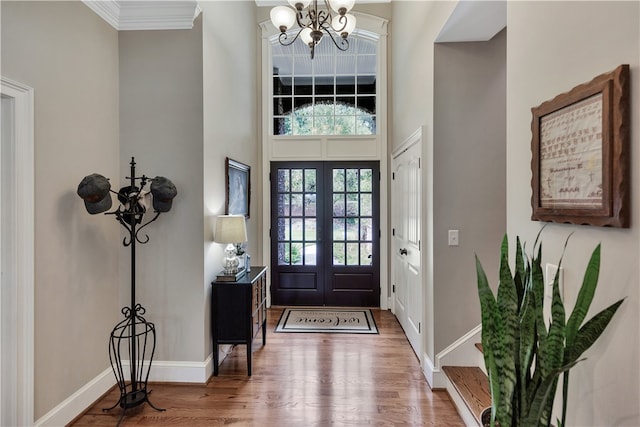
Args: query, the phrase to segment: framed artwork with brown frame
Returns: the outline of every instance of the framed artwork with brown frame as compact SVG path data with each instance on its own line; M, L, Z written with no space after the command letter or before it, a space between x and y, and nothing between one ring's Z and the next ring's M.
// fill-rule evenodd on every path
M226 186L225 207L225 214L230 215L243 215L248 219L250 216L250 197L251 191L250 170L250 166L234 160L227 157L225 161L225 182Z
M623 64L612 71L598 76L589 82L578 86L532 109L532 220L627 228L629 224L630 171L629 150L630 127L629 88L629 65Z

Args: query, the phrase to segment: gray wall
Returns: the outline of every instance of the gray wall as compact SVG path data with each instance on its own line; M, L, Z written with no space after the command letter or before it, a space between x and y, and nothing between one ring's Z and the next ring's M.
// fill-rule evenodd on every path
M160 174L172 180L178 189L171 211L162 215L144 230L149 237L149 243L137 246L137 301L147 309L146 319L156 324L157 338L156 360L169 361L203 361L205 343L202 338L203 319L209 315L204 311L202 239L203 219L202 213L203 173L203 92L202 29L201 18L197 18L192 30L148 31L123 31L119 33L120 73L120 144L121 184L128 185L123 176L129 176L128 165L132 156L136 158L138 173L153 177ZM121 248L121 305L128 305L130 296L130 250Z
M434 52L434 188L433 192L434 202L433 216L434 228L434 285L435 348L437 353L465 334L478 323L480 312L476 290L475 253L480 258L492 283L497 284L497 256L502 238L506 230L506 52L507 34L504 30L488 42L454 43L436 44ZM448 246L448 229L459 229L460 246Z
M76 192L77 185L84 176L96 171L118 182L120 167L118 136L118 33L80 2L10 2L2 1L2 75L33 87L35 102L35 420L43 415L109 367L107 347L109 333L118 319L118 282L120 226L110 217L88 214Z
M543 223L531 221L531 150L531 108L624 63L629 64L631 71L631 227L626 229L550 224L542 234L544 246L543 262L557 263L566 237L574 232L563 259L566 306L572 309L590 255L597 244L602 243L602 256L599 284L589 317L620 298L626 299L601 339L584 354L588 358L571 370L571 382L569 396L568 425L593 426L639 426L640 420L640 186L636 185L640 166L640 56L640 2L585 1L581 2L509 2L507 10L508 26L507 65L508 75L507 109L509 113L507 132L507 227L511 240L518 234L531 244Z
M203 357L207 357L211 352L210 323L210 284L222 267L224 245L212 242L216 216L224 213L225 191L225 158L229 157L251 166L251 190L250 217L247 221L248 243L247 252L252 255L252 264L257 266L261 259L262 239L268 238L268 230L261 230L263 206L261 194L269 185L262 182L261 160L258 133L261 121L257 116L261 98L257 86L258 72L257 59L260 53L257 35L257 26L247 25L238 31L238 22L250 23L255 22L256 7L253 1L217 1L201 3L203 18L204 116L204 137L202 158L204 162L202 198L205 206L200 211L204 216L204 237L204 292L200 295L205 309L203 339L206 343ZM222 15L229 19L219 19Z
M456 6L456 2L436 2L393 2L393 29L402 28L402 37L395 30L392 46L392 123L391 150L399 145L420 126L424 126L423 143L423 278L426 325L424 332L424 352L433 364L437 354L479 323L479 308L477 303L474 252L481 256L490 277L497 264L494 254L505 231L505 88L506 82L505 55L506 35L502 34L489 42L460 43L438 45L434 41ZM448 247L448 229L460 230L460 247ZM415 39L421 43L406 43Z

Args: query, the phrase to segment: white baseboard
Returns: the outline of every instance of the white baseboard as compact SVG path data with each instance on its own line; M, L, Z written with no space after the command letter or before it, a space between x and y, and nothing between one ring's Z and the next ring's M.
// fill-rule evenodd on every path
M69 423L93 404L116 384L113 370L109 367L54 408L34 423L35 427L61 426ZM149 376L149 382L206 383L213 373L213 358L211 353L208 358L202 362L162 361L154 361ZM221 360L227 355L221 350Z
M213 362L211 353L208 358L202 362L163 361L154 361L152 367L149 377L149 382L167 382L190 383L206 383L212 374L213 370Z
M66 425L83 412L111 388L116 382L112 369L109 367L97 376L43 416L34 422L35 427L45 426L61 426Z
M425 354L424 358L425 362L424 367L424 375L431 389L446 389L447 385L447 379L445 374L439 368L435 367L432 361Z
M423 373L428 384L431 389L434 389L433 380L434 367L433 363L426 353L423 353L423 362L424 360L423 369Z

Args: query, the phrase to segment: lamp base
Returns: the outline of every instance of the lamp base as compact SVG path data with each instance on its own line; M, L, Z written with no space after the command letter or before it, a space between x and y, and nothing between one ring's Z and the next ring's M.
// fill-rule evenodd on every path
M235 282L242 277L245 273L245 269L241 268L238 272L234 273L228 273L224 270L223 270L217 275L216 280L216 281L229 282Z

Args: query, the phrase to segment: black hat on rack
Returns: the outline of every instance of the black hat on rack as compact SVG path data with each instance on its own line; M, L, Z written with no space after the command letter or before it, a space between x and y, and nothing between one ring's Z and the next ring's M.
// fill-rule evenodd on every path
M111 208L112 204L112 200L109 193L111 186L107 178L99 174L95 173L83 178L77 189L77 193L84 201L86 209L90 214L96 214L104 212Z
M156 176L152 181L150 188L150 190L153 196L153 207L156 212L167 212L171 209L173 200L177 194L177 190L174 184L167 178L160 176Z

